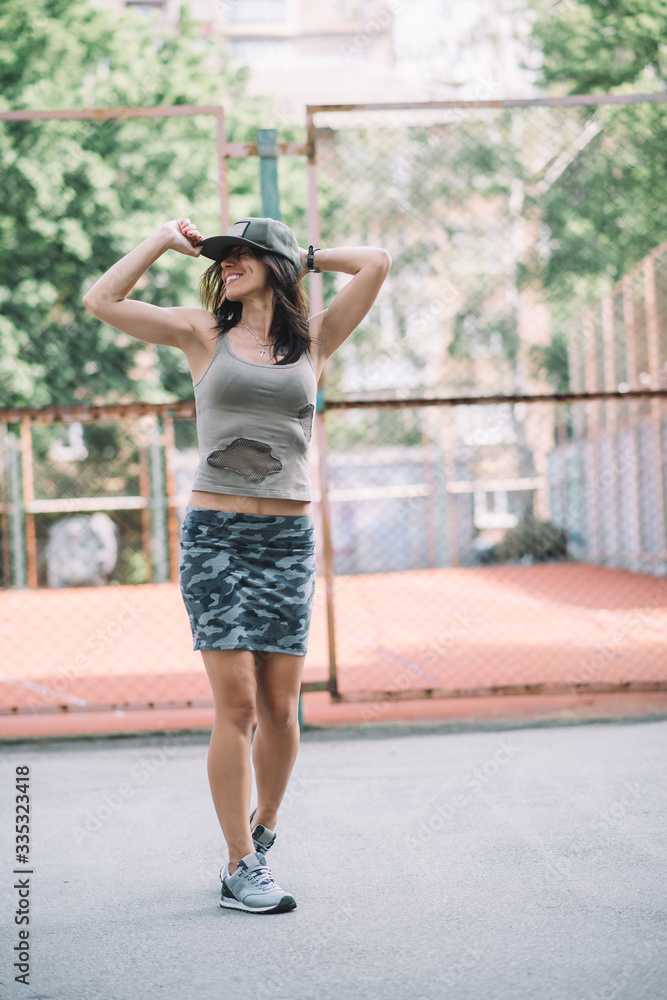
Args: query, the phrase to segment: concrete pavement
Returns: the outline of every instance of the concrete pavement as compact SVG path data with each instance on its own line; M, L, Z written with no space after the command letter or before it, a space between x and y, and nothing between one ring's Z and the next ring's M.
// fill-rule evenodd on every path
M0 747L0 790L3 815L13 814L16 766L30 765L32 863L29 878L29 986L14 981L20 926L13 923L26 875L15 877L13 826L2 824L2 904L5 932L0 955L2 997L30 1000L199 1000L203 998L305 1000L660 1000L667 994L667 900L665 890L667 807L667 720L468 729L444 725L306 731L269 861L279 883L295 895L299 907L289 914L259 916L220 909L218 871L226 856L205 777L206 738L203 734L7 745Z

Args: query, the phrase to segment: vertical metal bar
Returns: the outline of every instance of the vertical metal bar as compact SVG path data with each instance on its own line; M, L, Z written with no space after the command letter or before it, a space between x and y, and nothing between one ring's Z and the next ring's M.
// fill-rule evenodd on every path
M626 372L627 382L630 388L638 388L636 337L636 332L633 296L633 279L631 275L625 275L622 280L624 321L626 333ZM641 505L639 499L639 484L637 475L628 479L635 494L631 506L636 512L634 530L638 539L638 547L636 552L627 553L630 559L629 568L636 571L641 568L642 535L641 514ZM628 423L631 434L633 456L635 460L635 469L639 471L638 405L636 400L628 400Z
M619 461L617 431L617 402L609 399L606 403L606 417L605 424L610 440L613 465L611 482L607 488L611 490L611 504L613 523L613 533L615 540L615 551L612 558L612 565L616 566L618 562L619 541L621 537L620 524L619 483L620 477L618 472L620 465ZM616 385L616 366L614 332L614 308L612 295L607 295L602 300L602 335L604 355L604 390L613 392Z
M331 532L331 511L328 487L329 481L326 418L323 410L325 395L325 371L322 372L318 388L318 411L316 415L319 479L321 500L320 505L322 524L325 574L325 595L326 601L330 694L338 694L335 618L334 607L334 589L335 573ZM318 200L315 133L313 115L307 112L307 126L310 149L307 168L308 182L308 208L307 212L309 240L315 246L320 246L320 222ZM310 292L311 312L315 314L323 310L322 275L310 274Z
M571 323L568 333L568 356L571 386L574 392L584 392L584 354L582 344L582 333L579 323ZM575 403L572 407L571 415L573 430L577 439L584 438L586 431L584 410Z
M226 233L229 229L229 198L227 146L225 121L223 107L216 108L218 175L220 198L221 233Z
M614 334L613 319L613 301L611 295L604 296L601 303L602 333L604 356L603 360L604 380L603 388L607 391L614 391L616 386ZM609 413L615 413L614 400L608 400L607 404L610 408Z
M636 353L636 342L633 299L632 277L627 275L622 278L623 302L624 320L626 332L626 368L628 385L632 389L638 388Z
M163 424L165 477L167 500L167 531L169 555L169 579L173 582L178 582L178 571L180 556L180 534L177 509L176 485L173 466L173 459L175 448L174 419L170 417L164 417Z
M0 537L1 553L0 557L2 569L2 585L9 586L11 582L11 543L9 493L9 432L8 425L3 423L0 427Z
M145 439L145 433L141 423L138 430L139 460L139 488L141 497L146 501L140 512L141 522L142 550L146 559L147 578L151 583L154 579L154 571L152 555L151 530L151 483L149 461L149 444Z
M29 588L37 588L38 584L36 535L35 528L35 515L28 509L34 498L34 478L31 423L25 418L21 423L21 456L25 533L25 545L27 572L27 584Z
M582 330L584 349L584 382L583 391L595 391L599 388L597 382L595 327L590 307L586 306L583 312L582 319ZM589 429L595 429L598 424L597 413L593 421L588 415Z
M451 493L448 498L449 524L449 538L450 558L449 563L450 567L458 567L460 564L459 539L458 535L459 531L459 500L460 494L456 493Z
M309 240L315 247L319 247L321 239L321 229L318 198L318 186L316 156L316 133L313 113L307 112L307 132L310 149L307 166L308 208L307 213ZM322 274L310 273L309 278L309 289L312 313L320 312L324 309L322 278ZM320 386L324 388L323 379Z
M662 414L661 399L651 398L651 419L656 481L655 510L656 518L656 542L658 550L663 559L667 559L667 498L665 494L665 477L664 456L662 444ZM654 258L650 255L644 260L644 281L648 356L650 385L651 389L660 389L660 335L656 296ZM660 568L660 573L665 571L664 563Z
M427 566L434 569L437 565L437 537L435 503L435 486L436 480L434 476L432 446L430 439L422 427L421 437L422 443L422 453L423 479L428 489L425 498L425 526L426 544Z
M599 441L597 433L599 426L599 414L597 401L589 402L584 405L585 412L586 438L590 448L590 460L588 467L594 489L585 491L590 498L586 504L584 514L590 533L586 532L585 546L589 558L595 562L599 561L600 553L599 508L599 491L595 489L599 468ZM582 330L584 349L584 382L583 391L594 391L598 389L597 376L595 326L590 308L585 307L582 318Z
M276 150L277 136L277 129L257 129L257 147L260 164L260 184L262 204L262 213L265 218L281 219Z
M10 540L12 556L12 583L15 588L23 589L27 587L27 576L24 537L24 513L21 492L21 464L19 450L20 446L17 435L9 432L7 439L8 465L8 493L10 532Z
M325 575L325 586L329 664L329 690L332 695L338 695L334 600L334 587L335 575L331 529L331 518L328 491L328 449L325 413L319 410L316 415L318 458L319 456L319 478L321 499L320 506L321 510Z
M166 510L165 482L162 468L163 454L159 418L154 419L150 449L150 482L151 504L152 550L155 582L162 583L169 579L169 573L167 553Z
M644 261L644 285L646 316L647 348L650 383L650 389L660 389L660 347L659 324L657 309L655 278L655 269L653 256L649 255Z

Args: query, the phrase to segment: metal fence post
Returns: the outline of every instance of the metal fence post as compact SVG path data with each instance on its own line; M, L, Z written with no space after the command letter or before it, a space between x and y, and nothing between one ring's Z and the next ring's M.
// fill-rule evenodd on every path
M665 487L664 457L662 442L662 401L658 398L651 398L651 426L654 462L656 466L655 495L655 504L656 546L658 550L658 561L654 567L657 572L664 573L667 566L667 497ZM650 254L644 261L644 285L646 316L646 328L650 385L650 389L659 389L661 381L660 334L660 327L656 289L654 258Z
M163 466L163 453L159 418L155 418L149 452L150 480L151 540L153 566L153 577L155 582L161 583L169 581L168 541L166 527L167 506L166 501L166 487Z
M329 691L332 697L338 696L336 636L334 605L335 568L331 530L331 514L329 493L328 446L325 407L326 365L319 379L316 414L320 491L320 504L323 537L329 669ZM313 115L309 106L307 110L307 124L309 144L308 173L308 237L315 247L319 247L321 230L318 200L316 149L316 133ZM324 308L322 274L312 273L309 277L311 308L313 313L321 312Z
M37 548L34 512L31 508L34 498L34 473L31 423L27 418L21 421L21 473L23 504L24 534L27 586L35 590L38 585Z
M174 421L172 417L164 417L163 422L164 453L166 492L167 539L169 554L169 578L174 584L179 582L180 536L180 526L178 518L176 484L173 465L175 450L175 440Z
M273 129L257 129L257 150L260 161L260 182L262 202L262 212L264 217L281 220L280 209L276 152L277 130Z
M10 540L11 554L12 583L15 588L24 589L28 586L24 534L24 510L22 500L20 449L18 436L10 432L7 436L7 478Z
M257 151L260 161L260 184L262 204L262 213L265 218L281 219L276 150L277 136L277 129L257 129ZM298 706L298 728L303 729L303 720L302 697L299 693Z

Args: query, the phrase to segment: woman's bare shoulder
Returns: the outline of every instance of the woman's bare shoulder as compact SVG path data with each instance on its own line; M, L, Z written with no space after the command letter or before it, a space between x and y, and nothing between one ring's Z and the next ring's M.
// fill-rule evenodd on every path
M179 312L191 327L197 339L203 339L208 340L212 336L216 336L218 331L218 323L217 318L214 314L203 308L199 307L174 307L174 312Z

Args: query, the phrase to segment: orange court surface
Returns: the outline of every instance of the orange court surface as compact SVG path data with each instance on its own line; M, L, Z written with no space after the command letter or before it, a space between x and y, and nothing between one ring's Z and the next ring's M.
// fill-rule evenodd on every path
M402 692L402 698L335 703L326 692L303 693L303 722L311 725L473 717L500 718L529 711L538 715L575 714L587 705L590 715L667 713L667 579L573 562L439 569L336 577L334 588L338 691L363 698L365 692ZM208 681L198 652L193 652L188 620L177 585L170 583L55 590L11 590L0 593L0 635L3 643L0 671L0 733L4 738L211 726L213 713ZM323 578L318 580L304 681L325 681L329 670ZM561 692L540 694L483 694L488 687L534 685L559 686ZM433 688L456 692L456 697L405 699L407 693ZM632 692L600 693L600 686L633 684Z

